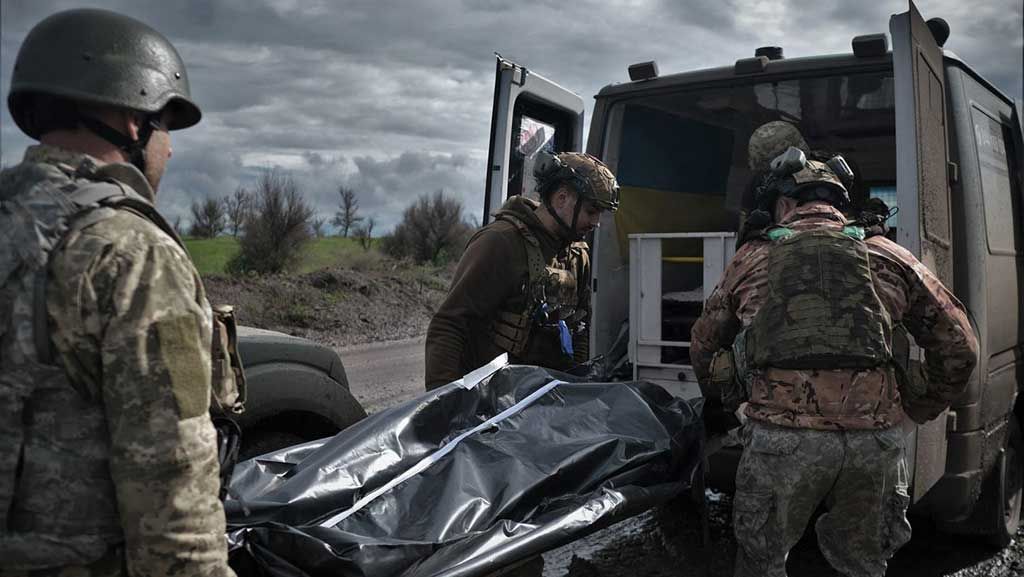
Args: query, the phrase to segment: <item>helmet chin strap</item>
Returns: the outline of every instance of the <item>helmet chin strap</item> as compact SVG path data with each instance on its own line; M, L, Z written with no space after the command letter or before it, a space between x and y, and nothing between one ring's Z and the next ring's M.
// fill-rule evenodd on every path
M577 233L576 229L583 202L581 195L577 194L573 213L573 217L571 226L566 224L564 220L558 215L550 201L550 195L544 203L545 208L558 224L563 233L563 237L570 241L580 240L583 236Z
M146 157L145 149L154 129L152 125L148 122L141 123L138 140L134 140L99 120L89 117L84 117L79 120L84 126L99 137L122 150L128 157L129 162L145 175Z

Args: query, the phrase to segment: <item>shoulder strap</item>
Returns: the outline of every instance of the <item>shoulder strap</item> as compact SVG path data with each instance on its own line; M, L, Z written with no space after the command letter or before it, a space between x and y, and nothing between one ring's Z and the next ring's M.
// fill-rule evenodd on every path
M71 192L68 197L80 207L80 215L74 218L74 226L80 229L104 220L109 215L100 213L94 213L88 209L102 206L116 209L123 208L133 211L157 226L184 249L184 244L174 229L150 202L130 188L112 180L91 181Z
M54 248L54 252L62 246L72 229L80 230L109 218L114 213L95 209L105 207L113 209L127 209L132 211L156 225L173 239L184 250L184 244L173 228L156 210L152 204L129 188L111 180L89 181L67 193L68 197L74 204L77 210L68 216L68 230ZM33 304L34 308L33 323L34 338L39 362L46 364L53 364L54 360L49 338L48 315L46 311L46 278L48 266L38 270L34 283Z
M499 214L498 218L510 222L525 240L525 248L527 255L528 273L529 277L528 282L529 290L533 291L533 287L544 279L545 264L539 241L530 228L521 218L512 214L506 213ZM528 302L527 307L532 306L527 298Z

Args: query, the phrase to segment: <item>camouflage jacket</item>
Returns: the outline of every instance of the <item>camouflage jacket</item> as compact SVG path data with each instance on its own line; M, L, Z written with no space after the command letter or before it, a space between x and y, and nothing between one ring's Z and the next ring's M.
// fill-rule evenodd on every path
M49 260L46 304L55 359L76 391L40 386L29 401L35 436L52 435L53 449L26 450L21 474L34 476L32 486L20 483L1 538L12 551L75 544L82 574L120 574L124 567L131 575L232 576L227 564L224 511L220 502L216 436L208 414L211 382L211 311L200 279L185 251L154 223L131 211L98 208L112 213L72 228ZM22 164L6 170L0 179L7 192L45 185L68 191L89 180L104 180L129 187L153 203L154 193L140 172L130 165L103 164L85 155L42 145L29 148ZM67 572L72 569L55 558L45 569ZM0 561L4 569L18 569L9 558Z
M963 392L976 362L978 345L963 306L924 265L905 249L881 235L866 239L874 287L894 324L901 324L925 352L924 378L928 387L915 403L933 419ZM755 369L750 373L751 395L744 413L750 418L782 426L816 429L883 429L899 423L903 417L900 393L892 368L871 369L791 370L775 368ZM692 364L702 388L708 381L712 357L720 349L730 347L741 329L750 325L764 299L767 288L767 263L771 242L752 239L737 251L692 329L690 354ZM840 230L848 222L840 211L821 201L798 206L779 223L796 231L822 227Z
M527 240L512 220L499 218L503 213L511 213L518 222L528 228L540 247L540 253L549 274L560 275L570 289L557 296L549 291L548 298L565 300L572 314L574 355L570 357L562 352L558 332L548 327L529 327L529 337L521 354L510 353L511 362L543 366L558 370L566 370L589 357L589 334L585 329L590 307L589 257L585 243L567 244L546 229L533 212L540 205L535 201L517 196L508 200L497 214L498 218L476 232L469 242L456 270L448 295L429 323L426 341L426 385L428 389L444 385L487 363L510 348L501 346L501 340L495 338L496 319L513 321L528 309L531 293ZM523 318L521 324L530 323L529 319Z

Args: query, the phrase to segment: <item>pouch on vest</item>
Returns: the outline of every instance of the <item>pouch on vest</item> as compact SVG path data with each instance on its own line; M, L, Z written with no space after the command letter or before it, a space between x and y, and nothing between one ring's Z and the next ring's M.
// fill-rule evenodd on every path
M707 393L713 394L718 393L726 410L733 411L737 409L741 403L745 401L737 384L737 377L733 351L729 349L720 349L713 357L710 366L709 386L711 390Z
M584 270L587 256L585 243L574 243L569 247L566 262L545 262L539 241L526 223L517 216L502 211L497 218L510 222L523 238L527 261L528 278L524 286L524 308L517 310L499 310L490 325L491 340L499 347L519 358L527 351L534 329L554 331L558 336L561 353L573 357L572 335L581 331L586 313L579 306L581 290L586 289L586 284L578 282L577 271Z
M863 240L863 231L854 226L842 231L823 229L794 232L781 228L768 232L773 244L769 252L768 275L768 295L746 332L748 359L752 367L772 367L793 369L873 368L892 362L891 344L892 322L874 289L867 248Z
M212 370L211 393L211 412L215 415L239 414L243 412L246 395L246 385L243 367L237 348L237 329L233 308L229 305L213 305L213 334L211 354Z
M713 357L710 368L710 385L716 388L720 395L723 407L729 411L736 411L742 403L749 401L751 391L745 349L745 331L741 331L735 339L732 347L728 349L721 349Z

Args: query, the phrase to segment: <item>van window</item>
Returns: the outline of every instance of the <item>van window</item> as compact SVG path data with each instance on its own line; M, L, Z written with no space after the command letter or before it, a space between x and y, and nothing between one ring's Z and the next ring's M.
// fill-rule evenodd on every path
M989 251L993 254L1017 254L1021 247L1021 198L1014 181L1014 173L1019 168L1012 165L1016 157L1012 153L1013 139L1009 128L975 105L972 109L972 119L980 171Z
M616 140L609 143L609 157L616 159L613 169L620 185L620 207L615 219L621 254L627 257L627 234L647 232L693 232L736 231L739 222L738 211L753 209L752 174L748 166L748 141L755 128L772 120L786 120L796 125L812 150L842 154L858 175L858 187L850 192L856 206L872 195L883 197L896 185L895 115L892 71L882 71L757 82L705 88L691 88L656 94L642 94L617 102L611 117Z

